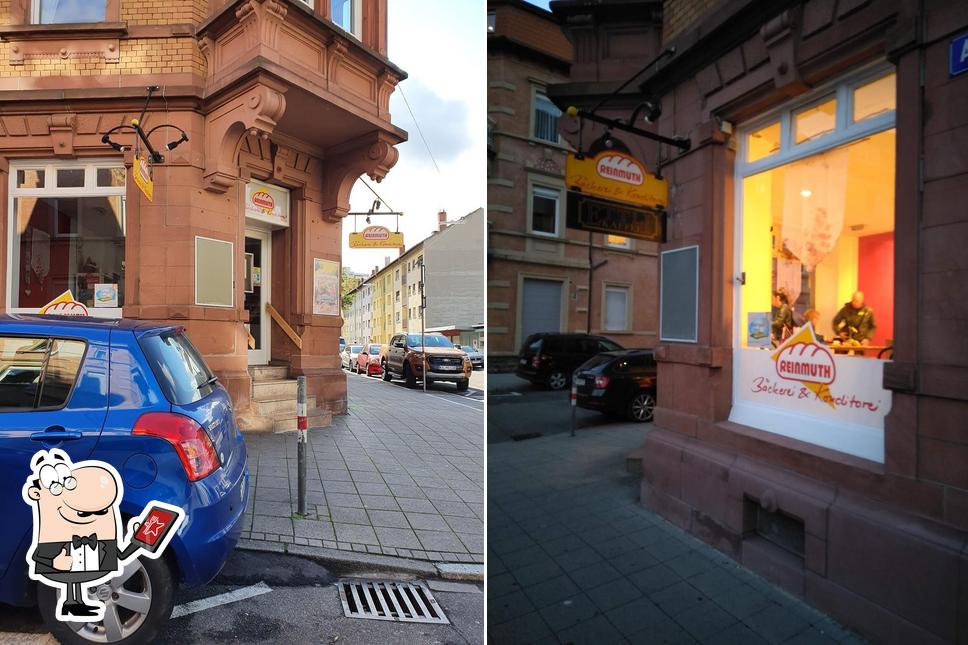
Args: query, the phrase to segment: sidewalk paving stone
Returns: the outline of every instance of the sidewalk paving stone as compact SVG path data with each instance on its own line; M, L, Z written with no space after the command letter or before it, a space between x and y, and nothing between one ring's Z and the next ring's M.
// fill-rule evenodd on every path
M488 465L488 632L495 643L651 643L826 644L864 642L821 612L759 577L716 550L637 504L640 476L625 472L625 455L641 446L647 425L617 424L584 430L574 438L562 433L525 441L489 444Z
M445 392L426 397L422 392L353 375L347 375L349 414L335 417L330 428L310 430L307 451L307 517L296 516L298 478L296 433L246 435L250 474L249 504L243 519L240 547L288 550L302 554L344 552L364 558L376 555L427 561L484 564L484 413L448 402Z

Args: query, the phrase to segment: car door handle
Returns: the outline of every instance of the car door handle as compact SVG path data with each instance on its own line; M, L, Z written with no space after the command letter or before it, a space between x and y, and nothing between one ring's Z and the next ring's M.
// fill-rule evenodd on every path
M79 431L70 431L61 426L51 426L41 432L35 432L30 435L31 440L48 442L67 441L81 439L83 434Z

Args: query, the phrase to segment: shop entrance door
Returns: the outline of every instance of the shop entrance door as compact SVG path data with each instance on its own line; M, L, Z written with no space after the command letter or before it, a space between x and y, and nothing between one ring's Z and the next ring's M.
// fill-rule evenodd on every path
M271 356L270 347L270 319L266 311L266 305L270 300L270 268L269 247L270 231L255 229L246 229L245 238L245 255L244 288L245 306L249 313L248 365L267 365Z

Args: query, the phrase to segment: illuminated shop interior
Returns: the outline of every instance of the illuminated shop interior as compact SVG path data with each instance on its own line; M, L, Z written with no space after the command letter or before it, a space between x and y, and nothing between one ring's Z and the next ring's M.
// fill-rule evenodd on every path
M744 331L750 312L772 312L774 291L781 287L789 294L795 325L805 324L804 314L812 308L820 314L815 329L827 344L839 345L831 321L857 290L864 293L864 302L873 309L876 328L869 343L873 350L853 352L858 356L877 357L881 348L890 347L893 338L895 129L891 128L838 145L824 151L742 178L742 269L745 273L745 285L741 291L741 319ZM834 132L838 108L834 95L790 114L788 138L797 146ZM894 74L853 90L851 124L894 109ZM747 162L754 162L776 153L781 147L781 126L778 120L748 135ZM740 347L748 347L747 333L741 333Z

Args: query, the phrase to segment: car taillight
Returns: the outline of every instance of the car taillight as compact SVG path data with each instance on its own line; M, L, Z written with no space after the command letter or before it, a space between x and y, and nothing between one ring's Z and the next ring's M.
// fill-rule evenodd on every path
M595 377L594 385L596 389L602 389L606 388L610 380L608 376L599 375Z
M220 464L210 437L200 425L191 418L179 414L160 412L150 412L142 415L135 424L132 435L152 436L164 439L174 447L190 481L197 481L207 476L219 468Z

